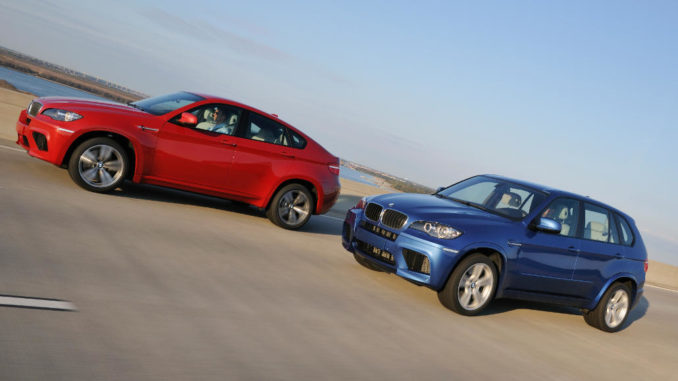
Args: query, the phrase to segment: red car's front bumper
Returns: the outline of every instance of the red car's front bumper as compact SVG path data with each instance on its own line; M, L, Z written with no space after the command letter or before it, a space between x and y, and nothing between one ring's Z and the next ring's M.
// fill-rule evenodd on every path
M73 131L63 128L51 123L34 118L29 118L23 109L16 124L17 138L16 143L27 150L28 154L34 157L47 161L56 165L60 165L65 153L64 150L68 145Z

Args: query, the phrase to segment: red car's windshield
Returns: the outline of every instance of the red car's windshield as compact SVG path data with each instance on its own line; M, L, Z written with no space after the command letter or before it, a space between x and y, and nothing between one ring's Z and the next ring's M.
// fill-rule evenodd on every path
M162 115L195 102L203 100L204 98L197 95L185 92L176 93L149 98L130 103L131 106L154 115Z

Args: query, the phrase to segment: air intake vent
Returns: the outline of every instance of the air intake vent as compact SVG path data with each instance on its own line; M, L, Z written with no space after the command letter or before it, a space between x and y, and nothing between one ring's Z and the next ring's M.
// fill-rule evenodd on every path
M30 103L27 109L27 113L28 115L33 117L37 116L39 112L42 107L42 104L38 102L34 101Z
M382 210L382 208L380 205L372 203L368 203L367 207L365 209L365 213L366 217L374 221L378 221Z
M394 241L398 238L398 234L387 230L369 222L365 221L361 221L361 227L366 230L370 232L378 235L388 239Z
M343 223L342 236L345 241L350 243L352 239L351 226L347 223L345 222Z
M407 221L407 215L391 209L388 209L384 212L381 223L388 227L395 229L401 229Z
M407 249L403 249L403 255L407 264L409 270L425 274L430 274L430 262L427 256L417 252Z
M38 149L42 151L48 151L47 140L44 134L37 132L33 131L32 135Z

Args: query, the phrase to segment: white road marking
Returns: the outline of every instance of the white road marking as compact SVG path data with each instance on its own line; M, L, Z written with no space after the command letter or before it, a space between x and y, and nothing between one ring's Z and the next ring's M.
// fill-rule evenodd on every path
M666 291L675 292L673 293L678 293L678 290L667 288L650 284L646 284L647 287L649 287L661 289Z
M0 145L0 149L1 148L14 151L21 152L25 152L25 150L17 148L5 146L4 145Z
M65 301L49 299L33 298L26 297L4 296L0 295L0 306L7 306L31 308L72 311L76 311L76 307L73 303Z
M343 221L345 220L342 218L340 218L327 215L318 215L321 217L329 218L335 220L344 222Z

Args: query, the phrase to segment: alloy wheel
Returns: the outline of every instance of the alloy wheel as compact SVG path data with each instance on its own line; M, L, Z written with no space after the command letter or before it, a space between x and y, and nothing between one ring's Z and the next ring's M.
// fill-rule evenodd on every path
M628 311L629 303L629 298L627 293L622 289L618 289L608 301L605 312L605 321L607 325L611 328L615 328L621 324L624 320Z
M476 263L466 269L460 280L458 287L458 301L463 308L470 311L478 309L486 303L492 292L494 279L492 271L488 265L484 263Z
M278 216L283 222L289 225L296 225L299 221L303 221L310 213L311 205L310 201L304 192L294 189L285 193L280 199L278 206Z
M122 155L116 148L103 144L91 146L80 155L78 163L78 169L80 176L88 185L98 188L105 188L118 181L123 174L124 164Z

